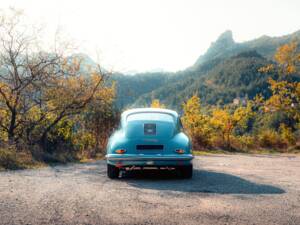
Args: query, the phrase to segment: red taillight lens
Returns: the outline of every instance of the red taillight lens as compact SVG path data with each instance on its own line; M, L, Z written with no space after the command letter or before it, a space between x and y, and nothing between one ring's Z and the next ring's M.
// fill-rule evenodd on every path
M174 151L179 154L184 154L186 152L182 149L178 149Z
M114 151L118 154L123 154L127 151L124 149L118 149Z

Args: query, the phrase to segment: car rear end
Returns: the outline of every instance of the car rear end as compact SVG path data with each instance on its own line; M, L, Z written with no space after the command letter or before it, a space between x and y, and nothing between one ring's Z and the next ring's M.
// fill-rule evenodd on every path
M137 113L128 114L122 117L122 129L115 133L110 140L108 153L107 156L107 164L119 168L143 168L147 167L168 168L192 168L192 161L193 157L190 148L190 143L188 137L180 131L180 127L178 125L178 115L164 112L139 112Z

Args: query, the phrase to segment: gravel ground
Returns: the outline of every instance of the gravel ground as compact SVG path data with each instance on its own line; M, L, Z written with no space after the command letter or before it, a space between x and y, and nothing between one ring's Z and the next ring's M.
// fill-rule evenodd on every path
M75 164L64 166L57 166L35 170L0 172L0 224L133 224L252 224L300 224L300 156L234 155L213 155L197 157L194 161L194 177L190 180L182 180L177 178L173 172L153 171L130 173L123 174L123 177L117 180L111 180L106 177L106 161L99 161L95 163Z

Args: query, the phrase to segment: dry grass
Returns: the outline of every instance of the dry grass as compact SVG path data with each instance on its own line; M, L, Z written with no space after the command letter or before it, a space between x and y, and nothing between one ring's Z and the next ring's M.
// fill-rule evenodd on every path
M45 163L34 160L30 152L28 151L17 152L15 149L10 147L11 148L0 148L0 170L11 169L9 170L24 169L29 169L42 167L46 165Z
M104 158L103 154L97 154L94 158L86 157L75 157L68 152L64 152L60 154L56 153L57 154L47 154L35 151L35 158L31 153L31 151L25 150L20 151L16 151L14 147L0 147L0 171L7 170L30 169L38 168L47 166L47 165L56 163L60 164L64 164L70 162L78 162L80 163L93 162L96 160L100 160Z

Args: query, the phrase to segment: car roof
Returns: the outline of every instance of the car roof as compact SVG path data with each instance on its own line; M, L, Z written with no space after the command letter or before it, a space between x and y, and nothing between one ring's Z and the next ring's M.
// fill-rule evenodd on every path
M178 113L176 111L167 109L157 108L137 108L133 109L130 109L123 112L121 116L124 119L128 117L128 116L132 114L143 113L163 113L171 115L175 117L176 118L178 117Z

